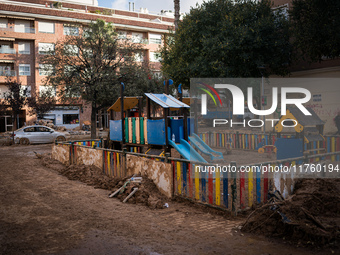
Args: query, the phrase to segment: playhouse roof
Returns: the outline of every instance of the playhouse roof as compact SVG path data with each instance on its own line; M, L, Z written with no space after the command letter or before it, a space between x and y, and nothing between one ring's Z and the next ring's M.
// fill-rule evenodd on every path
M142 97L124 97L124 111L134 108L138 103L138 99ZM112 110L116 112L120 112L121 110L121 103L120 96L115 103L106 111L108 111Z
M308 107L305 108L313 115L306 116L296 107L288 107L287 109L291 112L298 122L303 126L309 126L324 125L325 123L326 122L322 121L314 111L312 108Z
M191 107L170 95L162 94L145 93L146 96L159 105L164 108L177 108L175 109L182 108L189 108Z

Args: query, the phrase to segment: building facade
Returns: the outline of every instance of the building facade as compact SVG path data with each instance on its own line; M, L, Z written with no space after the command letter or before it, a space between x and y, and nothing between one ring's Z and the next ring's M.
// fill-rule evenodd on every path
M151 68L156 75L161 75L160 70L161 66L157 57L157 53L162 45L164 36L173 28L174 22L173 18L160 15L153 15L139 12L115 10L96 6L67 2L42 1L38 0L22 0L18 1L0 1L0 96L7 91L6 78L8 76L26 86L28 91L38 93L44 91L43 80L46 75L39 67L39 56L47 53L48 49L53 49L56 43L70 33L77 34L77 25L85 26L91 22L100 19L113 23L120 37L130 39L134 42L144 44L144 55L136 61L149 61ZM55 124L71 128L79 126L85 121L90 121L91 107L85 104L73 105L64 105L58 104L55 110L45 115L46 119L52 120ZM14 129L10 114L3 112L0 117L0 133ZM25 108L20 114L18 120L18 127L35 120L35 116L29 116Z

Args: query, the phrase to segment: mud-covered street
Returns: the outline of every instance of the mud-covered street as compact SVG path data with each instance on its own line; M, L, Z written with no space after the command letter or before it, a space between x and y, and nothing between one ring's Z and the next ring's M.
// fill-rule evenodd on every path
M35 153L42 154L51 152L51 145L42 145L20 146L0 146L0 254L320 254L332 254L331 249L317 250L310 250L306 248L286 244L284 240L272 239L240 233L238 226L245 220L244 216L235 218L188 204L173 201L169 202L169 208L161 209L151 209L147 206L130 204L124 204L115 198L107 198L111 191L94 188L78 181L70 180L58 173L55 169L63 165L52 168L45 167Z

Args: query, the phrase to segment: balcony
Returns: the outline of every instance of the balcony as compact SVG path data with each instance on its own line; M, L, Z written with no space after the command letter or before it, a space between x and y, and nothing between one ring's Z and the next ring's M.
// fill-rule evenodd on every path
M0 70L0 76L16 76L16 71L14 70Z
M3 28L5 27L0 27L0 31L9 32L26 33L30 33L35 34L35 28L33 27L9 27L9 28L7 27Z
M34 35L35 31L35 28L33 27L15 27L14 30L14 32L23 33L33 33Z
M12 48L6 47L2 47L4 46L0 47L0 54L16 54L16 50Z

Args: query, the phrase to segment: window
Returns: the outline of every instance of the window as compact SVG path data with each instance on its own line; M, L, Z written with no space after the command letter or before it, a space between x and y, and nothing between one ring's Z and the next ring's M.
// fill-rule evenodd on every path
M118 39L126 39L127 37L127 32L125 31L118 31Z
M29 33L34 31L35 30L32 28L31 27L31 22L29 21L19 20L15 20L15 24L14 29L15 32L24 33ZM32 29L33 29L33 31L31 31Z
M38 47L39 49L39 54L49 54L53 53L55 46L53 43L39 43Z
M51 130L49 128L45 127L36 127L38 133L39 132L50 132Z
M54 70L53 66L49 64L39 64L39 75L44 76L52 75Z
M139 52L141 53L136 53L135 56L135 61L138 62L143 62L144 58L143 53Z
M77 114L63 114L63 124L79 124L79 115Z
M20 96L25 97L31 97L31 86L23 85L21 85L20 94Z
M159 53L155 52L150 52L150 54L149 58L150 62L159 62L160 60Z
M132 35L132 42L137 43L141 43L143 40L143 34L141 33L137 33L133 32Z
M64 74L68 76L73 76L75 75L77 70L76 71L76 66L65 65L64 68Z
M19 52L17 53L22 54L30 54L30 43L23 42L19 42L18 45L18 50Z
M55 87L51 86L45 86L41 85L40 84L39 89L40 96L44 95L47 96L45 95L50 95L55 97L56 95L56 91Z
M54 22L45 22L39 21L38 26L40 34L41 33L50 33L54 34L55 32Z
M0 28L7 28L8 24L8 20L3 18L0 18Z
M70 56L77 56L79 53L79 48L75 45L65 45L64 48L64 54Z
M162 35L160 34L149 34L149 40L150 44L161 44L162 42Z
M1 65L0 68L0 76L15 76L15 72L12 70L11 66L7 65Z
M24 76L30 76L31 72L30 74L30 64L19 64L19 75Z
M29 128L25 128L24 131L25 132L35 132L35 127L27 127Z
M79 35L79 28L75 26L71 26L66 24L64 24L64 35L68 35L77 36Z

